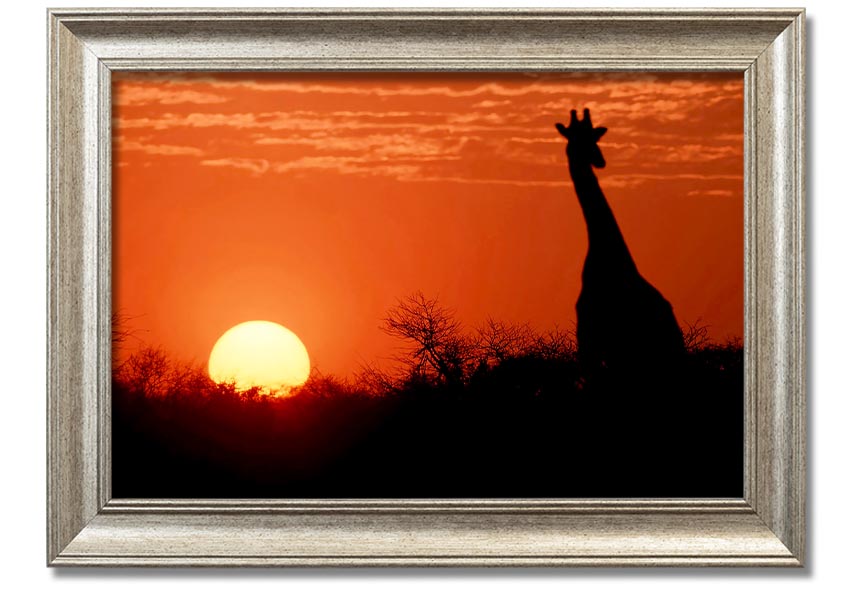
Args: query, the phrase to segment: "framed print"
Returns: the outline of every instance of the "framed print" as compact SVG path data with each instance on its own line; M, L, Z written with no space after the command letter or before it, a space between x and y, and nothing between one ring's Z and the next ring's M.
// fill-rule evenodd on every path
M295 566L576 566L801 566L804 554L804 13L800 10L51 10L50 14L48 565Z

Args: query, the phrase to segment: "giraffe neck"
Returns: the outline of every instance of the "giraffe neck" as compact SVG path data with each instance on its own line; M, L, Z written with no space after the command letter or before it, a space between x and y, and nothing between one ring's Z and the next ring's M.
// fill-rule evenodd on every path
M638 273L636 267L614 215L602 191L597 178L591 166L575 168L570 164L570 173L586 224L588 236L588 250L586 265L591 262L604 264L604 271L609 272L613 270Z

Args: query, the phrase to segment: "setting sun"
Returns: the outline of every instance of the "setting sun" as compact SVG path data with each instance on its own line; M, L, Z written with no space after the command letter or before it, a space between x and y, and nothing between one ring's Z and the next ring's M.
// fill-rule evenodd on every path
M285 393L307 381L310 371L310 360L305 346L293 332L276 323L265 321L248 321L237 325L225 332L214 345L209 358L209 375L216 382L234 382L240 391L258 386L268 393Z

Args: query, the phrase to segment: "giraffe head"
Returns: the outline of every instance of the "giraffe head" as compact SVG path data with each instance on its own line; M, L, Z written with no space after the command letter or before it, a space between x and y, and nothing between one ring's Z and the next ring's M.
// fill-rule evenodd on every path
M598 145L600 139L608 129L604 127L593 127L589 109L584 108L583 119L578 119L576 110L571 110L571 117L569 127L565 126L561 123L556 123L556 128L568 141L566 151L569 162L572 167L587 165L602 169L606 164L605 160Z

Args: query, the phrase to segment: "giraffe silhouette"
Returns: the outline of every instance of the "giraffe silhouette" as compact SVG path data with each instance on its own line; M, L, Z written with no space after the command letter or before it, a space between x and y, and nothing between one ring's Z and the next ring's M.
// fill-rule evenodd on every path
M669 301L640 274L594 171L606 164L598 143L608 128L592 126L589 109L585 109L581 120L572 109L569 127L557 122L556 128L567 140L566 153L570 173L587 228L588 248L582 272L582 288L576 304L578 357L585 372L591 377L604 370L606 374L627 375L629 380L659 381L672 375L677 362L684 354L683 336Z

